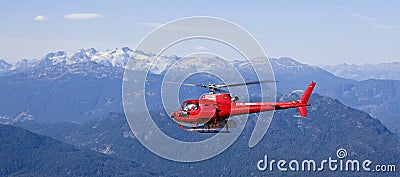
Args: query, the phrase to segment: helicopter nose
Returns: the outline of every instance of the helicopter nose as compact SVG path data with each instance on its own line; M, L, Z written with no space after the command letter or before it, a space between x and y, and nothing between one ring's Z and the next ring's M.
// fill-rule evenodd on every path
M170 116L171 119L174 119L176 117L176 113L172 113Z

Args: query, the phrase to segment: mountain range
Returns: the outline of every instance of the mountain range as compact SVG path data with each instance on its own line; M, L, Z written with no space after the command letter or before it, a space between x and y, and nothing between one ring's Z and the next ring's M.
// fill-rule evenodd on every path
M70 54L63 51L52 52L39 59L23 60L12 65L1 59L0 78L0 85L2 89L0 104L0 122L10 123L26 119L33 119L46 122L82 122L96 118L110 112L122 112L121 93L122 78L124 72L123 68L130 59L133 63L134 69L140 71L152 64L148 60L156 55L132 50L126 47L125 48L103 51L98 51L92 48L86 50L82 49ZM323 95L335 98L350 106L364 111L379 119L393 132L400 134L400 111L396 105L399 99L399 80L377 80L372 79L361 81L338 77L318 67L300 63L290 58L270 59L277 83L277 91L281 93L287 93L297 90L302 90L312 80L319 84L315 91ZM170 66L181 58L176 56L161 56L149 72L155 77L162 76ZM250 80L255 80L254 74L249 71L247 62L233 61L234 65Z
M72 151L83 154L96 152L93 158L96 164L102 164L101 158L106 157L127 160L126 164L159 164L160 170L169 176L194 175L267 175L257 171L255 163L267 153L277 158L313 158L322 159L335 153L338 148L346 148L354 158L370 158L375 162L399 164L399 137L394 134L400 135L400 111L397 106L400 95L400 80L367 79L359 81L350 77L339 77L319 67L301 63L289 58L270 59L277 83L278 96L304 89L311 80L318 83L311 100L312 106L309 111L308 119L298 119L296 110L276 111L271 127L261 143L252 149L248 149L247 142L257 117L251 116L244 132L236 143L224 153L209 160L197 163L184 164L161 159L147 150L136 140L127 123L123 113L121 87L124 68L128 61L132 60L135 71L141 71L152 64L148 61L156 55L124 48L104 51L98 51L94 49L81 50L71 53L60 51L50 53L39 59L25 59L12 65L0 59L0 123L12 125L5 127L4 132L21 132L7 134L0 139L6 145L3 156L19 154L10 147L17 146L17 142L25 141L30 143L18 145L26 148L26 152L41 154L44 153L29 145L46 140L62 147L44 145L41 149L56 147L47 151L55 152L49 157L57 157L57 152ZM179 137L196 138L203 135L187 134L168 121L167 113L160 111L160 103L156 101L148 105L160 118L158 124L168 134ZM149 74L150 80L157 81L162 79L168 67L182 58L175 56L161 56L161 60L157 60ZM42 161L43 166L36 169L28 165L25 171L22 167L14 169L12 165L4 165L4 175L37 174L42 167L48 166ZM234 66L251 81L256 79L251 72L247 63L233 60ZM194 90L182 93L182 98L200 94L207 90ZM136 171L140 174L142 170L128 168L120 175L129 175L130 170ZM211 77L198 77L199 83L207 83ZM49 172L41 175L51 176L57 173ZM23 154L20 158L30 158L29 154ZM156 84L149 89L156 89L161 86ZM13 127L18 126L33 132ZM62 162L66 167L71 162ZM35 156L38 161L46 160ZM116 174L112 171L103 175ZM314 176L317 174L310 173L306 176ZM388 176L398 176L390 172ZM14 163L6 160L4 164ZM94 173L85 171L89 176ZM375 175L367 173L361 176ZM30 165L37 162L28 161ZM278 176L282 173L272 173ZM355 173L345 173L351 176ZM244 170L241 166L248 166ZM155 94L154 99L160 96Z
M160 158L143 147L130 130L124 114L120 113L110 113L98 119L81 124L65 123L38 123L33 120L20 122L16 125L44 135L50 136L58 140L66 142L84 150L92 150L125 159L140 162L146 164L157 164L158 169L168 176L223 176L228 175L245 176L250 174L254 176L271 175L275 176L283 174L278 171L259 172L256 167L257 161L267 155L272 159L312 159L319 161L331 157L336 159L336 151L340 148L346 149L349 154L348 159L364 160L369 159L375 164L389 164L400 165L398 157L400 153L400 138L391 132L377 120L363 112L346 106L336 100L316 94L312 94L310 102L313 106L309 110L309 114L306 119L297 117L297 110L287 110L277 111L267 133L259 144L253 148L248 148L248 141L256 120L256 116L250 116L247 125L237 141L229 148L218 156L204 161L193 163L180 163ZM178 137L188 137L207 136L207 134L190 133L181 129L175 124L171 126L167 123L168 115L160 114L159 119L154 119L161 130L168 129ZM364 172L334 172L327 170L320 172L284 173L293 176L335 176L339 174L347 176L376 176L378 173ZM398 176L397 172L387 172L384 176Z

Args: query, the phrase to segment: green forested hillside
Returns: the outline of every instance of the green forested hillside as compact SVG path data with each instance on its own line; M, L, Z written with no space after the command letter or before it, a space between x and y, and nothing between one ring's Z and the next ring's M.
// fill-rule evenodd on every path
M53 139L43 135L39 135L23 129L9 125L0 125L0 176L114 176L127 175L129 176L157 175L139 164L134 162L117 158L113 156L101 154L93 151L85 150L80 150L71 145Z

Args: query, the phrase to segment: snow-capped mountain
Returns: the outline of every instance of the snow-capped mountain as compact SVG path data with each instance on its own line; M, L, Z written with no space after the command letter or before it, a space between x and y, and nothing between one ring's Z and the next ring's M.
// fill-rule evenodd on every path
M0 72L6 71L11 70L9 69L13 66L5 61L6 60L0 59L0 60Z
M400 80L400 62L392 62L392 63L370 64L357 65L353 64L347 64L329 65L325 65L319 66L322 68L336 75L336 76L357 80L377 79L396 80Z
M40 71L42 76L51 71L58 71L62 73L68 73L79 74L78 70L82 74L88 71L96 74L99 70L110 69L123 69L131 58L130 69L136 70L140 70L151 67L150 72L154 74L160 74L164 72L181 57L175 56L162 56L153 63L151 63L156 56L153 54L148 54L141 51L134 51L127 47L119 49L111 49L104 51L99 51L93 48L87 49L81 49L75 52L71 53L63 51L56 51L47 54L40 59L24 59L12 65L4 60L0 60L0 75L7 75L26 72L33 73ZM285 58L273 59L270 60L275 72L286 72L289 67L292 73L299 72L320 70L319 68L300 63L290 58ZM191 63L191 65L196 66L205 67L220 67L221 64L211 58L212 61L208 65L204 65L204 60L192 60L199 63ZM248 70L250 66L247 62L234 60L232 61L235 66L242 70ZM190 69L189 65L182 65L180 69Z
M30 73L33 77L55 75L68 73L85 75L89 74L94 74L98 77L122 76L121 74L130 59L132 63L130 66L135 66L131 69L140 70L146 65L148 67L155 56L154 54L149 54L139 51L134 51L127 47L119 49L115 49L103 51L98 51L94 48L86 49L81 49L72 53L68 53L64 51L58 51L49 53L40 59L24 59L12 65L4 60L0 60L0 75L8 75L20 73ZM160 59L155 61L150 71L153 73L158 74L162 73L162 72L176 61L178 57L174 56L160 56Z
M127 47L119 49L111 49L104 51L99 51L93 48L87 49L81 49L75 52L71 53L63 51L56 51L47 54L40 59L24 59L18 62L13 65L8 63L4 60L0 60L0 75L8 75L20 73L28 73L32 77L50 77L61 76L68 73L73 74L88 75L93 74L97 77L121 77L124 69L130 60L129 69L140 71L147 68L151 68L149 73L158 74L165 73L167 69L181 58L177 56L163 56L151 63L156 56L153 54L148 54L141 51L134 51ZM285 74L289 69L291 75L295 75L306 72L310 74L323 71L320 68L300 63L288 57L276 59L272 58L270 62L275 72ZM219 68L223 65L217 60L210 58L208 64L204 66L204 59L194 60L188 65L179 65L180 69L193 69L194 66L201 70L209 68ZM234 60L232 62L238 69L248 73L252 70L250 65L247 62ZM265 62L265 60L258 60L261 62ZM251 62L258 62L256 59Z
M52 52L39 59L24 59L12 65L0 59L0 99L0 122L14 122L19 120L32 119L47 122L58 122L62 121L81 122L94 118L109 112L122 112L121 91L124 68L129 60L129 69L136 71L142 71L152 65L150 72L153 80L161 80L166 71L180 58L176 56L164 56L152 63L155 55L129 49L125 48L100 51L93 49L82 49L72 53L61 51ZM277 83L278 94L289 93L295 90L303 90L309 82L314 81L318 83L315 93L336 98L348 105L367 112L375 116L385 115L389 121L383 123L387 125L395 125L388 122L396 119L391 115L398 115L398 109L394 106L400 95L397 89L399 81L389 81L369 80L362 82L338 77L327 71L315 66L304 64L290 58L281 58L277 59L271 58L270 60ZM196 63L176 66L180 70L186 70L214 68L224 71L220 60L215 59L205 65L203 60L192 60ZM251 72L251 67L247 62L231 60L233 64L243 74L249 82L257 79ZM267 62L264 60L255 60L253 62ZM29 116L20 113L29 113ZM152 105L156 108L160 105ZM391 129L396 129L399 125Z

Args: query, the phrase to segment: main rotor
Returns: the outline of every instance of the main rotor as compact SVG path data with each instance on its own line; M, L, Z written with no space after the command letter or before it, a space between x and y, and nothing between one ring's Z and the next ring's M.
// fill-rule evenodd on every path
M220 88L227 87L239 86L248 85L258 84L267 83L276 82L278 81L270 80L265 80L263 81L257 81L241 83L233 84L226 84L222 85L216 84L200 85L196 84L182 84L180 85L189 86L200 87L204 88L208 88L210 94L215 94L216 92L220 92L225 91ZM175 82L166 82L169 83L175 84L179 84L181 83Z

